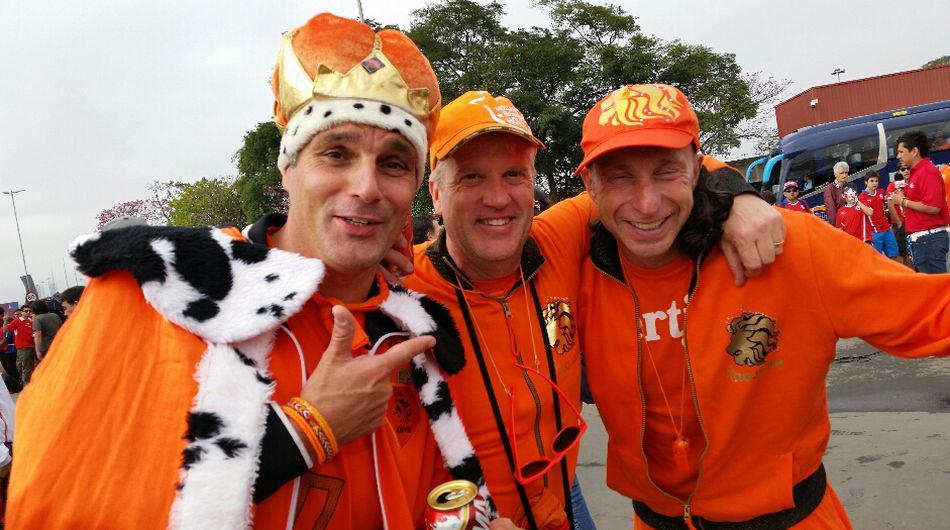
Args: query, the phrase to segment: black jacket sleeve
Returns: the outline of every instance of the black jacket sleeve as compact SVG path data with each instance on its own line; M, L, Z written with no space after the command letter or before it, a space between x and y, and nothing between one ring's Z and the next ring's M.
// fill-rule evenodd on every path
M710 189L730 193L733 197L741 194L750 193L758 195L755 189L751 184L747 183L741 174L737 171L730 167L724 167L707 173L707 185Z
M263 439L259 465L259 472L254 487L253 502L258 503L264 500L274 493L284 484L302 475L308 471L308 467L299 447L287 427L271 404L268 408L265 434Z

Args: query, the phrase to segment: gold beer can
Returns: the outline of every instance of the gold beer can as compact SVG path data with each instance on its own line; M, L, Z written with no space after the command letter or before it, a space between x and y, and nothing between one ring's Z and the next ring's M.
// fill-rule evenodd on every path
M442 484L434 488L427 497L427 504L424 520L426 530L470 530L487 527L487 516L484 512L484 502L478 504L475 500L479 497L477 486L472 482L465 480L454 480ZM480 525L479 522L484 522L484 526Z

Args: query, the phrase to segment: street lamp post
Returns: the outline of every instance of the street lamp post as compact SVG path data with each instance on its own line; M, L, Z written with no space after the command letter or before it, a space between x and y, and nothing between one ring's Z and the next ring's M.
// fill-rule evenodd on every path
M14 214L15 221L20 247L21 253L21 257L23 262L24 270L24 275L29 276L27 269L23 244L18 219L15 203L14 194L22 192L26 190L13 190L1 192L10 196Z
M837 68L830 74L833 75L837 75L838 82L840 82L840 77L842 73L845 73L845 70L841 68Z

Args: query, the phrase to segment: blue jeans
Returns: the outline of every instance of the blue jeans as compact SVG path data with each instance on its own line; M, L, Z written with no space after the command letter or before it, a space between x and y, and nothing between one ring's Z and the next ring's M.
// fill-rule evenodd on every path
M915 268L918 272L930 274L944 273L948 273L947 264L948 250L950 250L950 235L945 231L920 236L916 241L910 243L910 247L912 254Z
M571 490L571 499L573 514L574 530L596 530L596 526L588 509L579 482L578 478L575 474L575 478Z
M894 234L890 229L886 231L878 232L873 234L873 247L879 252L890 258L898 256L899 252L897 241Z

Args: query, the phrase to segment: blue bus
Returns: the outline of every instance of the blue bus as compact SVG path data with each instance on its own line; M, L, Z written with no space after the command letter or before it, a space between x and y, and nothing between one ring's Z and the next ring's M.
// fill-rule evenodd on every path
M779 191L787 180L796 180L803 191L806 177L810 177L813 189L802 194L802 198L811 207L822 205L824 188L833 180L833 166L840 161L848 162L850 169L849 181L859 191L864 189L863 176L870 170L875 170L881 177L881 188L885 189L898 167L895 155L897 138L906 132L920 130L926 134L931 143L930 159L937 165L950 163L950 99L939 102L869 115L803 128L784 136L770 157L758 160L755 164L764 163L763 188L777 183ZM781 191L775 193L781 198Z

